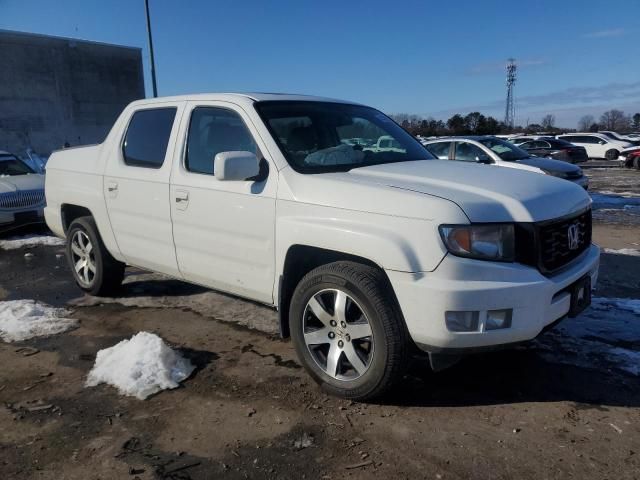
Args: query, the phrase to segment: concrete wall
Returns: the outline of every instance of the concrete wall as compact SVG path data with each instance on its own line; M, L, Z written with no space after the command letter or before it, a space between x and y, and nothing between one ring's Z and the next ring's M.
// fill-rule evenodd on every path
M21 156L29 146L38 153L46 155L68 142L71 146L101 142L124 107L131 101L145 97L141 52L139 48L124 47L70 39L0 30L0 150L8 150Z

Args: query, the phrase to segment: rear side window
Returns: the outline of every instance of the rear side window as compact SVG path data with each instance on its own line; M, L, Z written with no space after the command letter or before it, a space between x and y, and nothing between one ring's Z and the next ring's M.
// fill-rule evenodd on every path
M174 107L142 110L134 113L129 124L123 146L123 155L125 164L131 166L159 169L164 161L169 140L177 109Z
M192 172L214 175L214 158L218 153L232 151L245 151L257 154L257 147L249 131L241 117L235 111L217 107L196 107L193 111L190 122L185 163L186 169Z

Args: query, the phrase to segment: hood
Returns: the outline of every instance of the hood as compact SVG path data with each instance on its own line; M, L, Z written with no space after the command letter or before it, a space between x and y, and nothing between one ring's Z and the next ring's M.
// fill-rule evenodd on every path
M38 174L27 174L29 175L0 176L0 193L14 192L21 190L33 190L44 189L44 175Z
M372 183L446 199L458 205L472 222L532 222L552 219L567 215L587 207L591 202L590 197L582 188L570 182L547 175L542 175L513 168L491 168L484 165L443 160L426 160L422 161L403 162L358 168L343 174L348 176L350 180L365 183Z
M519 163L539 168L544 170L562 173L576 173L580 171L580 168L575 165L570 163L552 159L536 157L533 156L528 158L516 161Z

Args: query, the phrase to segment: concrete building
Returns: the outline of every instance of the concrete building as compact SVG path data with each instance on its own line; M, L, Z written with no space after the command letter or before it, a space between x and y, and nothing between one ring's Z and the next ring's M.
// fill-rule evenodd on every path
M129 102L145 97L141 49L59 37L0 30L0 149L23 155L28 147L45 156L67 143L71 146L102 142L114 121Z

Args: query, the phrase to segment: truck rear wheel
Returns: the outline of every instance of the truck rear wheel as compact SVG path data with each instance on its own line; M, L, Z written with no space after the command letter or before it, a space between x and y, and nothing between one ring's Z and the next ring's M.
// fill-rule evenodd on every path
M293 295L289 317L291 336L299 358L310 375L329 394L356 400L367 400L381 396L403 375L407 363L409 338L407 330L392 292L382 272L370 266L344 261L321 266L308 273L299 283Z
M75 280L78 286L87 293L98 296L106 296L115 292L121 285L124 275L125 265L112 257L105 247L100 236L93 217L85 216L77 219L72 222L67 232L67 243L66 248L68 261Z

